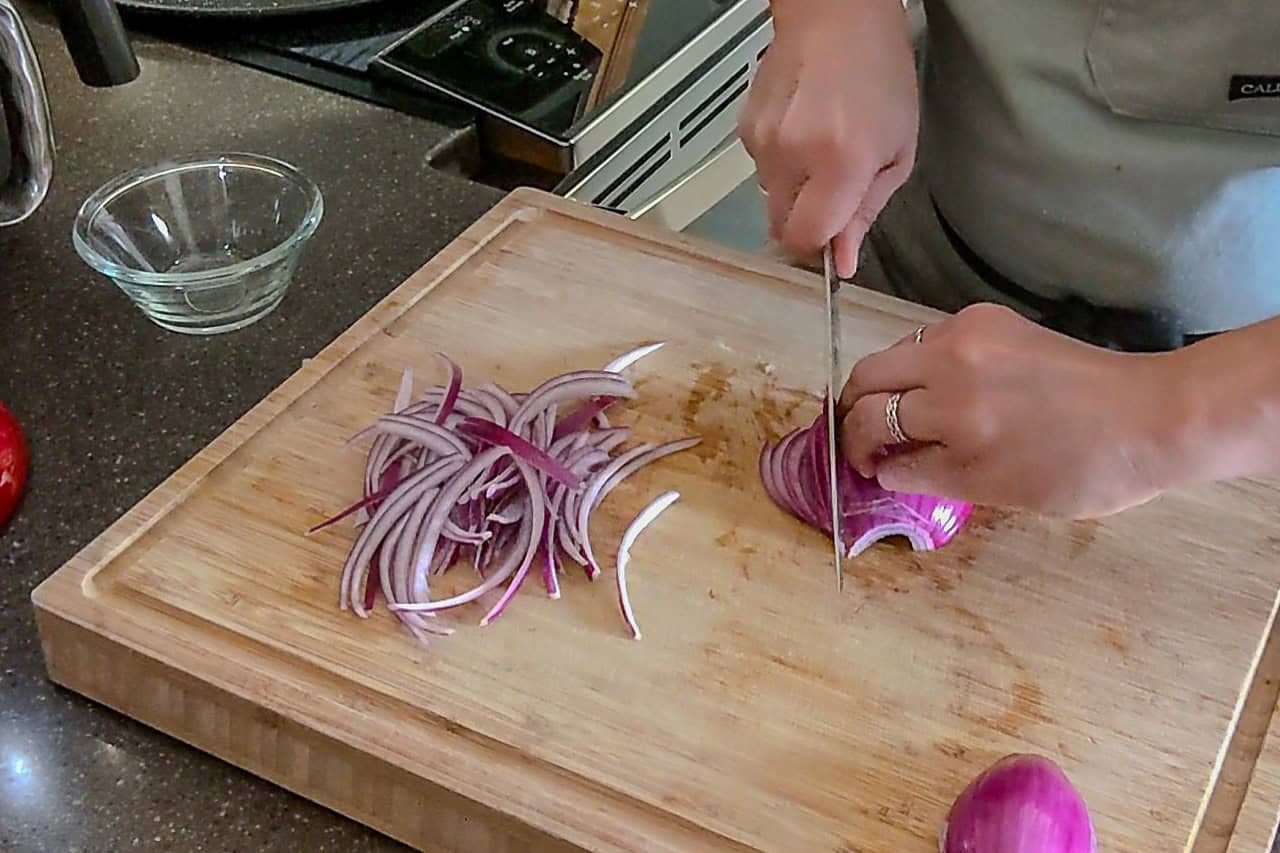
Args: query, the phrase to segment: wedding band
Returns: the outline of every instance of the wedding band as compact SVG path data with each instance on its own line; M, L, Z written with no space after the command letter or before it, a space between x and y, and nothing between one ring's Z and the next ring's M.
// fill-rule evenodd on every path
M926 327L925 325L921 325L915 332L914 337L914 342L918 344L922 343L924 334Z
M903 430L899 420L899 407L903 394L899 392L893 394L887 399L885 410L885 419L888 430L895 443L901 444L908 443L910 440Z

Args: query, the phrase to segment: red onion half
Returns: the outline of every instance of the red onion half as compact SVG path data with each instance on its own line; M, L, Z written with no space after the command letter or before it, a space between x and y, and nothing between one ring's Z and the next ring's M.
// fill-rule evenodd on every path
M841 459L838 469L838 485L841 500L843 545L848 556L855 557L875 542L894 536L904 536L917 552L943 547L954 538L972 512L972 504L940 497L891 491L883 488L873 479L863 477ZM828 462L826 408L809 428L793 431L775 445L765 444L759 459L760 474L766 491L775 504L801 521L831 535L830 489L827 473Z
M954 802L940 836L939 853L1097 853L1096 835L1086 804L1062 770L1051 760L1037 755L1015 754L1005 757L980 774Z
M358 532L344 564L340 584L339 606L366 618L380 592L388 607L418 640L452 632L436 623L437 614L496 594L480 623L487 626L507 609L533 569L550 598L559 598L564 559L579 563L592 581L600 574L589 534L592 513L615 487L641 468L698 444L698 438L620 449L630 436L626 428L610 428L603 410L637 395L633 385L619 373L663 346L655 343L623 354L598 371L577 371L558 376L521 395L491 384L463 388L461 369L450 358L439 356L449 375L445 385L428 388L414 401L412 370L405 370L393 409L347 443L372 436L363 479L362 499L311 529L312 534L354 514ZM666 495L648 506L628 529L617 559L620 609L633 636L639 636L626 591L625 570L630 542L673 500ZM446 599L431 595L431 578L447 572L459 562L470 562L479 578L473 587Z

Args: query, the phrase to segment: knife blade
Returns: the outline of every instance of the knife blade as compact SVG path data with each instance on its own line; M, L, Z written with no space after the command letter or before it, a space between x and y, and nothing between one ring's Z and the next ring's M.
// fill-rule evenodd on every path
M823 263L826 282L826 299L827 321L826 337L828 350L827 407L828 471L835 573L838 591L843 591L843 552L842 517L838 487L836 415L836 406L840 392L840 364L839 345L841 338L840 332L838 294L842 283L836 271L831 245L824 247Z

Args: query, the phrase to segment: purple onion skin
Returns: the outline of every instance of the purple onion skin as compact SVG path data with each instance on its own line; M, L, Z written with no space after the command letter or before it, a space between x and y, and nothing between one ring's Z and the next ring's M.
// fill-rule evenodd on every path
M1001 759L974 779L952 806L940 838L940 853L1097 853L1096 836L1086 804L1062 770L1051 760L1037 755L1013 754Z
M851 558L882 539L892 536L905 536L915 551L926 551L944 547L960 532L972 513L972 504L939 496L890 491L880 486L876 479L862 477L841 457L837 471L842 517L841 527L844 553ZM770 499L782 509L809 525L831 536L830 489L827 473L827 430L824 405L823 413L807 428L797 430L785 436L775 445L766 445L761 455L759 472Z

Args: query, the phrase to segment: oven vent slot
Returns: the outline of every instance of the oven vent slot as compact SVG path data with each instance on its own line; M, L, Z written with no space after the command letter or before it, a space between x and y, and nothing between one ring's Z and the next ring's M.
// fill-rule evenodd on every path
M670 159L671 133L663 135L651 146L629 164L602 190L594 196L591 203L608 207L619 207L621 202L642 183L650 177ZM638 172L642 172L637 180L630 180ZM625 190L614 195L617 190L625 185Z
M610 206L616 208L622 205L647 181L656 173L670 162L672 155L669 150L665 152L646 169L629 185L620 193L614 199Z
M737 87L724 97L719 104L705 115L697 124L682 135L680 141L680 146L684 147L705 128L728 108L738 102L741 97L747 92L750 80L743 80Z
M721 103L713 108L725 92L742 84L739 88L745 88L748 82L744 78L748 75L750 68L749 64L744 64L721 83L718 87L702 100L679 121L678 128L682 133L683 138L687 140L724 109L725 104ZM685 132L694 122L698 122L691 131ZM712 110L710 115L700 118L707 110Z

